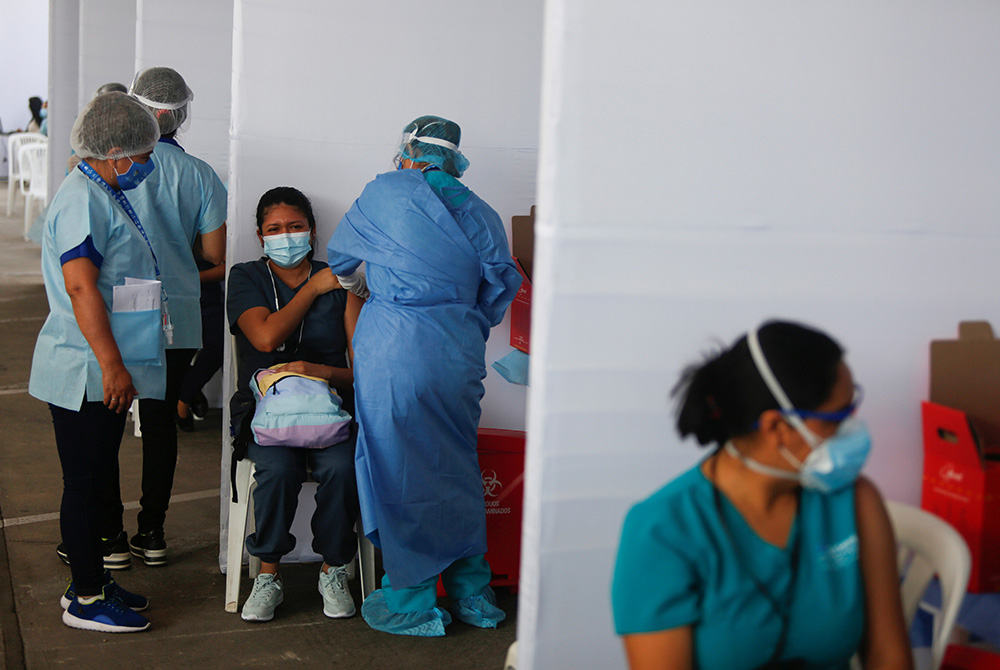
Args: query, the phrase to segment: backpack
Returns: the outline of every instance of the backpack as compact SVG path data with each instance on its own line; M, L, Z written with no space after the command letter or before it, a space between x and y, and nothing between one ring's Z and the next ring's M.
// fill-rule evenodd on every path
M341 397L328 385L326 380L296 373L281 371L280 366L258 370L251 378L250 385L256 404L250 426L255 442L261 446L276 446L302 448L322 448L345 441L350 438L351 415L343 409Z

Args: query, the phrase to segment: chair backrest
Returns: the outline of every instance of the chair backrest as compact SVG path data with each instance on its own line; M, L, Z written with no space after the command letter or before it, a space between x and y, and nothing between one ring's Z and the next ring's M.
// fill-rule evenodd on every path
M48 146L47 142L24 144L19 149L18 160L20 164L21 186L21 191L34 197L45 198L47 194L48 170Z
M44 135L40 133L12 133L7 139L9 167L8 176L8 183L11 184L16 179L20 179L19 154L19 148L27 144L42 143L47 142L48 138Z
M971 557L965 541L952 526L943 520L916 507L889 501L887 506L897 541L900 574L903 578L901 588L904 613L908 629L912 623L921 599L931 579L937 574L941 589L941 607L934 619L932 643L932 670L939 670L951 632L967 589L971 565Z

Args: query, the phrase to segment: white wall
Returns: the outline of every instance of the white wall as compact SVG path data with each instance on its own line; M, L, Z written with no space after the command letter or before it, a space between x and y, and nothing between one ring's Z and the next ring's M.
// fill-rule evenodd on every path
M3 83L0 87L0 118L5 133L26 128L30 119L27 98L35 96L46 99L48 95L48 8L46 2L26 2L22 0L0 0L0 61L3 65Z
M63 181L70 152L70 132L77 115L79 62L80 12L77 0L50 0L48 21L49 41L48 66L48 81L49 121L48 126L49 148L49 172L48 197L50 201Z
M225 183L228 178L230 109L232 70L233 0L175 0L168 2L153 0L136 0L136 48L135 69L124 84L130 85L133 73L151 67L170 67L179 72L196 96L190 107L190 118L178 133L177 139L186 150L210 164Z
M874 433L875 447L867 470L889 498L917 503L921 476L920 400L926 397L929 340L953 336L960 318L986 318L1000 324L995 268L1000 249L999 85L993 72L1000 56L1000 5L982 0L963 3L848 0L836 3L717 0L616 3L599 0L551 0L547 3L534 319L525 533L518 634L523 668L625 667L610 617L609 584L621 520L628 506L691 465L703 452L675 437L666 396L684 364L698 360L716 338L728 343L747 328L772 315L797 319L825 328L844 342L857 379L867 389L862 414Z
M417 11L405 0L379 0L363 3L340 0L237 1L234 26L229 263L259 258L261 250L255 235L254 212L257 200L268 189L282 184L298 187L312 199L319 223L317 257L321 259L335 226L368 181L391 166L403 125L421 114L439 114L462 125L462 148L472 164L463 181L496 208L508 227L512 215L526 214L534 201L539 105L542 4L539 0L514 0L503 3L457 3L435 0L422 3ZM487 378L482 426L523 429L526 396L524 387L509 384L491 369ZM507 322L493 330L487 353L488 364L509 352Z
M97 88L107 83L118 82L128 87L132 80L134 63L136 22L136 0L79 0L79 31L78 98L75 116L92 98Z

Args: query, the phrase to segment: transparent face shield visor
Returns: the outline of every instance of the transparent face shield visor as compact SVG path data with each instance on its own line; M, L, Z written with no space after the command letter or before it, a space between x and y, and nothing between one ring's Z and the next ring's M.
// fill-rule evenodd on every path
M142 72L136 74L129 89L129 95L130 95L151 109L153 114L159 120L160 115L159 110L164 110L168 112L174 112L186 107L184 120L171 132L177 133L188 130L192 113L191 104L194 99L194 95L190 88L187 89L187 97L182 101L172 103L160 102L152 100L136 93L135 88L136 82Z
M397 170L402 168L402 160L412 160L420 163L419 156L415 155L410 142L416 141L449 149L459 155L461 155L458 145L446 140L439 138L421 135L420 132L425 131L428 126L436 124L430 124L423 129L415 131L407 131L403 132L397 145L398 149L393 161L394 166Z

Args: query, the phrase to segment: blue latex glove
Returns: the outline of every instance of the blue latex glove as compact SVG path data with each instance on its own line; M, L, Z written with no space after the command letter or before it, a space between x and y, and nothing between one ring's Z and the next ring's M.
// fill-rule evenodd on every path
M511 352L492 364L492 367L498 371L508 382L516 384L528 385L528 373L529 355L522 352L514 348Z

